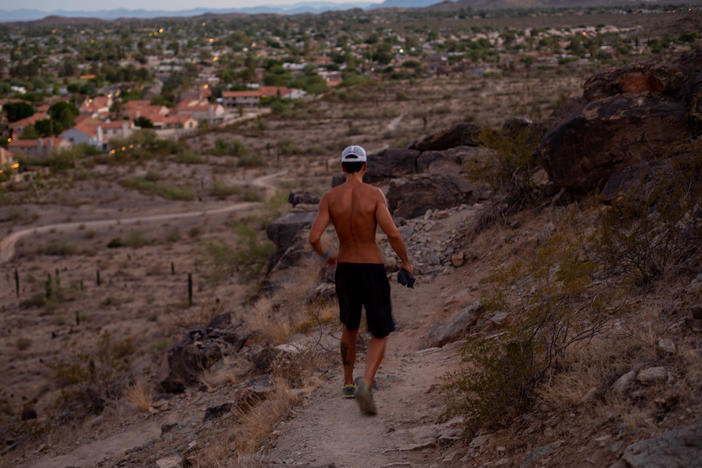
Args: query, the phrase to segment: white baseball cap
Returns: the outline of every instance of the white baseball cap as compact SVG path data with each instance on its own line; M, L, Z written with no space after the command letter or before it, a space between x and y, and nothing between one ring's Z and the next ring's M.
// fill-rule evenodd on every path
M366 152L363 147L356 145L352 145L345 148L342 153L342 162L366 162Z

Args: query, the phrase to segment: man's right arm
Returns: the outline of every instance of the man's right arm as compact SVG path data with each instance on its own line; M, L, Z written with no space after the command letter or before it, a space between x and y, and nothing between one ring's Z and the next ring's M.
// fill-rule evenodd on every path
M413 274L413 268L410 263L404 242L400 233L394 222L387 206L387 202L382 192L379 190L379 198L376 205L376 219L383 232L387 235L390 245L400 258L402 263L401 268Z

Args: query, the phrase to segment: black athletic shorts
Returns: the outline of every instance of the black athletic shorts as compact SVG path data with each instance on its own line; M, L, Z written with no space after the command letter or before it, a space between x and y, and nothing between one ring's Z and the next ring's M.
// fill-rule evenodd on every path
M375 338L382 338L388 335L396 328L392 315L390 292L390 286L383 264L353 263L341 263L337 264L335 279L336 289L340 311L340 320L350 330L356 330L360 324L362 306L365 306L368 329Z

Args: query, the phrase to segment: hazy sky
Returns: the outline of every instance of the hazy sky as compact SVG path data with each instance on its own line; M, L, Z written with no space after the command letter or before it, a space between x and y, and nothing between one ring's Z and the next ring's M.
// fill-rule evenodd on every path
M181 10L199 7L210 8L228 8L245 7L266 4L287 4L313 0L180 0L121 0L116 2L112 0L29 0L0 0L0 9L5 10L30 9L36 9L48 11L54 11L58 9L69 10L107 10L119 8L155 10ZM366 3L379 2L382 0L359 0ZM334 2L347 2L351 0L322 0Z

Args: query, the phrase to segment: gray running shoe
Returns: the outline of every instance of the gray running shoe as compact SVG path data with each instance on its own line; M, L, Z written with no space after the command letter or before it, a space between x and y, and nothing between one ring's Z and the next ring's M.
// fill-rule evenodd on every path
M342 391L342 395L343 397L348 399L355 398L355 394L356 388L354 384L348 384L343 386Z
M355 397L359 405L360 410L364 413L370 415L377 415L377 409L373 399L372 392L371 388L363 381L362 377L357 377L355 380L356 388Z

